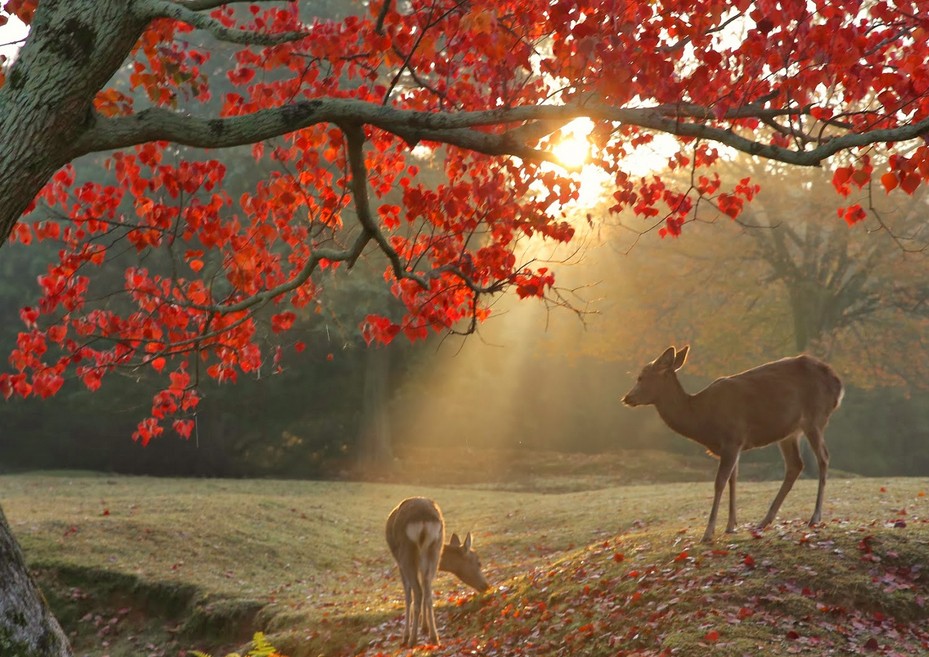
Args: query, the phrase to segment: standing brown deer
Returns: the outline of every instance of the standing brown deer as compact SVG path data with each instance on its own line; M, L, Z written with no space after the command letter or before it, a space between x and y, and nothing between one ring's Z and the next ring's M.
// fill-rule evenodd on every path
M785 478L760 527L765 527L773 521L783 501L803 469L799 440L801 432L806 435L818 462L819 482L816 504L809 525L820 523L829 459L824 432L830 416L840 403L844 392L841 380L830 366L810 356L802 355L771 362L738 374L718 379L694 395L685 393L675 374L684 364L690 347L686 346L679 351L672 347L643 368L634 387L622 400L627 406L654 405L664 422L676 432L701 444L719 458L713 503L703 541L710 542L713 538L721 494L729 481L729 513L726 531L733 532L736 524L736 484L739 456L742 451L764 446L777 442L785 462Z
M477 554L472 549L472 536L468 533L463 544L455 533L444 547L445 525L441 511L434 501L421 497L407 498L390 512L386 525L386 540L399 568L405 593L405 616L404 645L411 646L416 644L420 625L433 644L439 644L433 607L432 584L438 570L450 572L481 593L490 587L481 571L481 564Z

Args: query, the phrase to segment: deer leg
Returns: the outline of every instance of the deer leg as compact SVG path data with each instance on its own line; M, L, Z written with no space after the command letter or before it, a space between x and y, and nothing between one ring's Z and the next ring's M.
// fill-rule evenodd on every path
M433 600L431 587L431 583L428 579L424 583L424 599L423 620L424 632L427 632L431 643L437 645L439 644L439 639L436 628Z
M715 532L715 528L720 500L725 487L731 476L738 460L739 451L736 449L723 452L720 456L720 461L715 480L714 499L708 523L702 541L707 544L712 541Z
M737 455L735 463L728 481L729 493L729 505L728 520L726 529L726 533L733 533L737 524L736 503L736 483L739 465L739 455Z
M817 427L810 427L806 434L816 456L819 473L819 479L817 497L814 512L809 522L810 527L818 524L821 520L822 505L823 501L829 462L829 452L825 442L823 433L821 429Z
M412 619L412 588L404 578L403 582L405 601L405 609L404 626L403 641L404 645L410 645L410 631Z
M436 542L431 545L421 554L419 566L423 593L422 627L424 635L428 636L432 644L439 645L439 639L436 628L432 587L433 582L436 576L438 564L440 560L442 547L440 542Z
M423 610L423 590L418 580L411 583L413 601L412 606L412 616L408 628L408 635L407 646L413 646L417 643L418 637L419 626L421 622Z
M759 529L766 527L773 521L784 499L803 470L803 463L799 447L799 434L794 434L782 440L778 444L785 462L785 478L765 517L759 525Z

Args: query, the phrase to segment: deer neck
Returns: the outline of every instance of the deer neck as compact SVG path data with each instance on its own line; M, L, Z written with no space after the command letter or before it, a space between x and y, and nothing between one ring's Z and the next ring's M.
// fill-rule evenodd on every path
M712 452L718 454L718 437L709 425L708 421L699 411L699 405L696 401L696 395L690 395L683 388L675 375L667 390L655 404L657 411L664 422L674 431L702 445Z

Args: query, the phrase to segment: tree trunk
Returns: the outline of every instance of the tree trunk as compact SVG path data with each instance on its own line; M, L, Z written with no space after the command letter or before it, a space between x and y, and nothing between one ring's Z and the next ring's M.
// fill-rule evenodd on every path
M13 536L2 509L0 509L0 655L7 657L71 657L72 653L68 640L49 608L27 568L22 552Z
M126 0L85 0L43 1L38 4L28 38L0 91L0 244L4 243L22 214L55 171L80 153L73 144L95 120L91 105L96 92L105 85L126 58L148 21L135 15ZM20 549L0 509L0 654L4 657L56 657L73 655L69 643L28 571Z
M393 457L387 403L388 399L390 366L390 350L388 346L372 347L367 348L359 445L359 459L361 463L369 465L382 465L389 462Z
M148 21L133 15L131 4L123 0L69 0L52 2L40 2L34 15L29 36L0 90L0 244L5 241L23 213L55 171L83 152L75 146L79 138L96 120L92 104L94 97L124 62Z

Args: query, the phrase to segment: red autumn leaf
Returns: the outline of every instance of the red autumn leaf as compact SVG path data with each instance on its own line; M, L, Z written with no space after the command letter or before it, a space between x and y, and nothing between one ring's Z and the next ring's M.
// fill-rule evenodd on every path
M244 85L251 81L255 76L255 70L250 68L239 67L228 73L229 80L234 84L239 85Z
M48 328L46 332L48 338L54 342L61 343L64 339L67 333L67 327L62 325L55 325Z
M103 373L99 369L93 368L87 368L81 376L82 381L89 391L95 391L99 389L102 384L102 379Z
M32 232L29 227L24 223L17 223L10 237L13 240L21 244L28 245L32 243Z
M899 182L897 175L893 172L887 172L882 175L880 180L883 186L888 193L898 186Z
M296 319L295 313L289 311L274 315L271 320L272 325L272 329L276 334L290 329L293 325Z
M840 191L846 186L854 171L852 167L848 166L843 166L836 169L833 176L833 185Z
M708 50L703 52L703 58L704 62L710 66L715 67L719 65L723 60L722 55L718 52L714 50Z
M185 390L190 384L190 375L184 371L178 371L169 373L170 385L170 389L176 392Z
M173 428L178 435L185 439L190 438L194 428L194 420L175 420L173 423Z
M711 630L704 635L704 640L708 642L714 643L718 641L720 637L719 631L715 630Z
M840 215L846 223L850 226L854 225L867 218L867 214L860 204L856 204L846 208L839 210Z
M913 194L922 182L922 178L917 174L913 173L905 174L900 181L900 188L909 195Z

